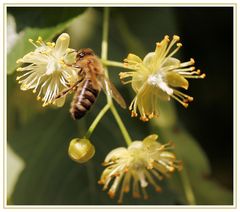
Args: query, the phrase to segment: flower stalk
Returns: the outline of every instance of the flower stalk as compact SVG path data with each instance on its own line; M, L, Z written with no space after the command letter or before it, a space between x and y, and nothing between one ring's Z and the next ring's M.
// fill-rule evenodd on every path
M196 205L196 202L194 194L192 188L191 183L190 183L188 175L185 169L183 169L179 174L182 182L185 194L186 199L189 205Z
M101 60L103 61L107 61L108 51L108 42L109 24L109 8L105 7L107 8L104 8L103 25L103 36L102 43ZM130 136L115 107L112 101L112 100L111 96L107 95L107 101L110 106L111 111L119 127L127 145L130 145L132 141ZM105 64L105 73L108 78L108 70Z
M107 66L117 67L126 69L135 70L133 69L132 68L125 65L124 64L124 63L116 61L106 60L103 59L101 60L104 65Z
M88 130L84 137L88 139L90 138L93 132L98 124L102 118L106 113L109 109L110 108L110 104L108 102L102 109L92 123L88 129Z
M128 146L129 145L133 142L132 141L131 138L124 124L121 119L121 118L118 113L114 105L112 104L110 108L113 115L120 129L125 140Z

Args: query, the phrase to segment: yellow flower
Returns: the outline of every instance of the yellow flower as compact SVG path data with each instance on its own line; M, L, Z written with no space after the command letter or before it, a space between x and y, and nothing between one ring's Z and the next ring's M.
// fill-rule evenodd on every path
M193 59L183 63L172 56L179 50L182 45L181 43L176 43L180 40L179 36L174 35L172 40L170 43L169 37L165 36L161 42L156 43L156 47L155 52L151 52L146 55L143 60L134 54L129 54L127 58L124 60L126 67L133 70L126 72L120 72L120 79L131 77L131 80L123 82L124 84L131 83L133 90L137 93L129 108L132 112L132 117L137 116L137 107L140 114L140 120L147 121L152 118L159 115L159 100L170 100L171 97L178 101L185 107L187 107L189 102L194 99L175 88L182 88L187 90L189 85L187 78L204 78L206 74L200 74L200 70L195 70L195 67L193 67L194 61ZM176 44L177 47L172 51L172 47Z
M172 147L172 144L161 144L156 141L158 136L154 134L147 137L142 141L136 141L132 142L128 148L120 147L113 150L107 155L104 162L104 166L107 166L103 172L99 181L99 183L104 185L103 189L106 190L109 186L112 180L113 181L109 189L108 195L113 198L118 190L120 190L119 194L119 198L118 202L121 203L122 201L124 192L129 192L131 186L130 184L132 181L132 189L133 197L137 198L141 197L141 192L146 200L148 196L145 188L147 187L149 183L152 184L157 192L161 192L161 187L158 185L156 180L162 180L163 177L169 177L171 173L173 173L176 168L180 170L182 166L181 161L177 161L175 155L171 152L167 151Z
M34 44L33 39L28 39L36 48L34 51L27 54L22 58L17 61L22 66L16 70L24 73L16 78L21 85L20 89L24 91L29 89L33 89L33 93L36 93L39 88L37 99L40 100L42 95L43 106L45 106L52 103L58 106L62 106L65 100L65 96L61 98L56 101L53 100L59 92L66 88L77 80L77 69L72 66L76 61L76 51L68 48L70 40L70 36L66 33L62 33L57 39L56 44L53 42L49 42L45 43L40 36Z

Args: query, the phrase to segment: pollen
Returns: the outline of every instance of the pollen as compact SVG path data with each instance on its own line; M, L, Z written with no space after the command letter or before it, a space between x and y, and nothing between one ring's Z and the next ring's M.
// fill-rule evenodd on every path
M132 111L131 113L131 117L137 117L138 114L136 112Z
M46 42L46 43L48 46L52 46L52 43L50 42Z
M99 181L97 182L99 185L103 185L105 183L101 180L97 180Z
M23 71L25 69L21 67L19 67L19 69L18 67L16 71Z
M166 35L164 37L164 41L165 39L168 43L170 41L169 37L170 36Z
M17 64L22 63L25 61L21 58L16 61Z
M182 47L183 46L182 43L177 43L177 45L176 43L177 47Z
M188 99L188 101L193 101L194 99L194 98L189 96Z
M156 187L156 192L161 192L162 191L161 187L157 186L159 187Z
M43 41L43 40L41 36L39 36L37 40L41 42Z
M30 87L26 84L23 84L22 83L21 90L26 90ZM20 82L20 81L19 80L19 82Z
M145 116L141 116L140 119L141 120L144 122L146 122L150 120Z
M154 113L152 113L148 115L149 119L151 119L155 117Z
M191 57L190 62L192 65L195 64L195 60L192 58Z
M156 45L157 47L161 47L161 43L159 42L157 42Z
M108 194L111 199L113 199L115 197L115 193L111 191L109 191Z
M179 41L180 39L180 37L176 35L174 35L173 38L174 40Z

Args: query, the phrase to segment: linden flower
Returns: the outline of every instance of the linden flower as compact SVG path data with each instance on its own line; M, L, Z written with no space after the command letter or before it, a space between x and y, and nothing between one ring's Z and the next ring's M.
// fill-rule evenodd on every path
M127 58L124 60L125 64L132 71L126 72L120 72L120 79L131 77L131 80L123 82L124 84L131 83L133 90L137 93L129 108L132 112L133 117L137 116L137 107L139 111L141 120L146 121L158 115L159 115L159 100L170 100L171 97L178 101L185 107L187 107L189 102L193 100L193 98L176 89L177 87L187 90L189 85L187 78L204 78L205 74L200 74L200 70L195 70L195 67L193 67L194 61L193 59L184 63L172 56L181 48L182 44L176 42L180 40L179 36L174 35L172 41L169 40L169 36L165 36L161 42L156 43L156 47L155 52L151 52L146 55L143 60L133 54L129 54ZM175 43L177 47L173 51L172 48Z
M42 96L43 106L45 106L52 103L58 106L63 106L65 99L65 97L55 100L56 95L61 91L66 88L77 80L77 69L72 66L75 62L76 58L76 51L68 48L70 40L69 34L63 33L57 38L56 44L53 42L49 42L45 43L40 36L35 44L32 39L28 39L36 48L34 51L27 54L16 62L23 65L16 70L19 72L23 72L23 74L17 77L17 79L21 85L20 89L24 91L29 89L33 89L33 93L39 90L37 98L39 100Z
M104 166L108 166L103 172L99 181L99 183L104 185L103 190L110 188L108 193L111 198L114 197L118 189L120 190L119 198L118 202L121 203L125 192L129 192L132 181L132 189L133 197L137 198L141 197L141 192L145 200L148 196L146 190L149 183L153 185L158 193L161 191L161 187L158 185L156 180L162 180L164 176L167 177L177 169L180 170L182 166L181 161L177 161L175 155L167 150L173 146L170 143L162 145L156 141L158 136L154 134L147 137L142 141L136 141L132 142L128 148L120 147L113 150L107 155L104 162ZM111 185L109 187L111 181L113 181Z

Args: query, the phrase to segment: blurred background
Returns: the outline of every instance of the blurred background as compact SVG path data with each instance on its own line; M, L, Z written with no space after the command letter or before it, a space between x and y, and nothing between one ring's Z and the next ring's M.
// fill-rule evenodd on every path
M201 69L207 76L204 80L190 80L190 87L186 93L194 97L194 101L186 109L176 102L162 102L160 105L162 113L159 119L144 124L137 119L130 118L130 113L118 107L119 112L123 119L133 139L142 139L150 133L158 133L162 142L173 141L176 145L176 152L178 157L183 160L185 169L188 174L196 200L197 204L217 205L232 204L233 178L233 26L233 7L152 7L127 8L111 8L109 40L109 52L108 56L110 60L123 61L129 52L134 53L142 57L147 53L155 50L155 43L162 40L165 34L171 36L175 34L180 36L183 47L175 56L183 61L187 61L191 58L195 59L197 68ZM103 8L40 8L8 7L7 26L8 57L7 62L7 134L8 145L7 152L7 180L8 204L55 204L62 205L67 204L84 205L116 204L116 200L108 199L107 192L103 192L97 182L103 169L101 165L107 153L114 148L125 145L121 134L111 114L107 113L96 129L92 137L92 142L96 148L96 154L92 160L83 165L77 164L69 159L67 152L69 142L72 138L83 136L92 121L106 101L104 94L100 95L95 105L85 118L77 122L72 120L69 114L70 96L63 108L57 108L51 107L43 108L31 91L24 92L20 90L16 80L16 60L34 48L28 42L29 38L36 39L40 35L46 40L54 40L62 32L68 32L71 37L70 47L77 49L87 47L91 48L100 56L101 50ZM157 194L149 187L150 199L145 201L130 198L131 194L127 194L124 200L124 204L150 204L161 205L188 204L184 194L184 190L179 175L175 174L172 179L162 181L163 192ZM117 68L109 68L110 77L129 104L134 96L129 86L122 86L118 78L118 73L124 70Z

